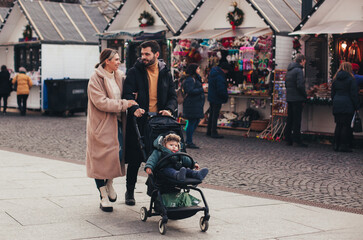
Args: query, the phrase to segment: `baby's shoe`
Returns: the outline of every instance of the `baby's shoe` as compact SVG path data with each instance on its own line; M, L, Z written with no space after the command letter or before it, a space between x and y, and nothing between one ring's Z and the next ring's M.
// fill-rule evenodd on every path
M176 175L176 179L179 181L185 181L186 175L186 169L185 167L181 167L179 171Z
M206 168L202 168L201 170L197 172L197 177L199 180L203 180L205 178L208 173L208 169Z

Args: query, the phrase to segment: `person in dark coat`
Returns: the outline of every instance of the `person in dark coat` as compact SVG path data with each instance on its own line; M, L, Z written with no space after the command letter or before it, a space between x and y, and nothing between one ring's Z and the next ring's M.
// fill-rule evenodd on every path
M294 142L297 146L304 147L308 146L302 142L301 137L301 124L303 105L307 98L305 87L305 81L303 75L303 69L305 65L306 61L305 56L301 54L298 54L294 62L289 64L285 79L286 93L286 100L288 104L288 112L287 121L285 129L285 140L287 141L287 145L291 146Z
M228 102L228 95L227 86L226 75L231 69L230 65L226 62L222 62L219 66L212 68L208 78L208 100L210 105L209 112L208 124L207 129L207 136L211 136L213 138L223 138L223 136L217 133L217 122L222 104Z
M11 84L10 78L10 74L6 66L4 65L1 66L0 79L0 107L1 105L1 99L3 99L3 112L4 116L6 114L7 106L7 100L10 94L12 89Z
M126 176L126 184L125 203L128 205L135 205L134 192L135 185L137 181L137 176L140 165L142 161L147 161L143 157L142 153L139 147L135 128L133 118L137 116L137 122L141 135L145 137L145 132L147 124L147 119L149 115L154 115L158 114L170 116L174 113L177 108L177 100L175 86L170 71L162 60L158 58L160 54L160 47L156 41L146 41L140 45L141 49L141 58L137 60L133 67L128 71L123 90L123 99L134 100L139 104L132 107L128 110L126 130L125 161L128 165ZM146 136L143 140L147 140Z
M183 89L186 96L183 103L183 117L188 120L186 131L186 147L191 148L198 149L199 147L193 143L193 134L198 126L200 119L204 117L204 113L203 109L205 100L204 92L200 75L200 68L198 64L192 63L187 67L186 72L186 78L183 83Z
M359 112L358 111L359 107L358 90L354 77L352 70L352 65L348 62L343 62L340 66L335 76L332 85L331 95L333 102L333 113L336 125L334 136L334 150L337 151L347 152L351 152L350 146L352 141L353 134L351 126L351 122L355 111Z

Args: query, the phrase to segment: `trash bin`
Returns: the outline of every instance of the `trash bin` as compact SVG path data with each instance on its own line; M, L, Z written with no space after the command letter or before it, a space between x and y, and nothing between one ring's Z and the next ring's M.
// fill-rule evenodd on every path
M83 112L87 113L87 104L88 98L87 93L88 79L57 79L53 80L44 80L47 89L48 107L47 111L57 113L61 113L65 116L71 115L76 112Z

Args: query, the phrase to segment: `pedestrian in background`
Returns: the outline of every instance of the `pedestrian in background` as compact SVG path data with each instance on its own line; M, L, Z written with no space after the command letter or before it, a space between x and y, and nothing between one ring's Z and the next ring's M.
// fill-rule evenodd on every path
M185 79L183 83L183 89L186 96L183 103L183 117L188 120L186 131L186 147L191 148L198 149L199 147L193 143L193 135L200 121L204 116L204 111L203 111L205 99L204 92L200 75L200 68L198 64L192 63L187 67Z
M21 115L24 116L26 115L27 104L27 100L30 90L30 89L33 85L30 77L26 75L26 69L23 67L19 67L19 73L13 78L12 83L13 85L17 85L17 90L16 88L17 96L17 102Z
M7 100L10 94L12 89L11 87L10 74L6 66L4 65L1 66L0 79L0 107L1 105L1 100L3 100L3 115L7 114L6 113L7 107Z
M227 86L226 75L231 69L230 65L226 62L222 62L217 66L212 68L208 78L208 99L210 106L209 111L209 115L207 129L207 136L211 136L213 138L223 138L223 136L217 133L217 123L219 116L220 111L222 104L228 102L228 95Z
M343 62L340 66L337 72L334 77L331 91L331 95L333 102L333 113L336 125L334 135L334 151L350 152L352 151L350 147L352 143L353 139L353 132L351 126L351 122L355 111L358 113L359 106L358 91L357 85L352 71L352 65L348 62Z
M358 64L354 63L352 63L352 68L354 77L358 86L358 90L361 89L363 89L363 75L359 75L358 73L360 68Z
M305 80L303 74L303 69L306 63L306 59L304 55L298 54L296 57L295 62L290 63L285 77L286 95L286 100L288 104L288 112L287 121L285 129L285 140L287 141L287 145L290 146L294 143L300 147L307 147L307 144L302 143L301 134L301 123L302 117L303 105L307 98L305 87Z
M127 114L126 140L125 155L125 162L128 163L126 179L126 184L125 203L128 205L135 205L134 191L139 168L142 161L146 161L143 157L139 146L135 127L133 119L136 117L140 133L147 141L148 136L146 134L147 120L149 116L158 114L166 116L171 116L177 108L177 100L174 82L171 75L170 71L163 60L158 58L160 55L160 46L155 40L143 42L140 46L141 48L141 57L137 60L132 68L128 71L125 83L123 95L125 99L137 100L138 105L131 107ZM145 149L148 151L152 149Z
M109 212L114 210L110 202L115 202L118 197L113 187L113 179L125 175L124 161L123 156L123 133L126 122L126 117L125 113L128 108L136 104L136 101L121 99L123 87L124 73L118 69L120 63L120 59L116 50L105 48L100 55L100 62L94 67L96 68L89 81L88 86L88 104L87 127L87 140L86 163L87 173L88 177L95 179L96 185L100 193L100 208L104 211Z

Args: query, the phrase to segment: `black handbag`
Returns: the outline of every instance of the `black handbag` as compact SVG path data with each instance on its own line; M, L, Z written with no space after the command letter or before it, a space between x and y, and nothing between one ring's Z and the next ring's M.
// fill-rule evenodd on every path
M353 132L359 133L360 132L362 132L362 124L361 119L358 112L355 112L352 123L353 127L352 126Z

